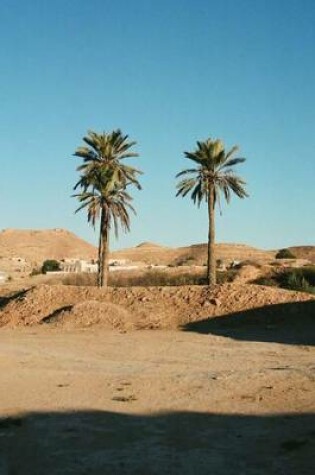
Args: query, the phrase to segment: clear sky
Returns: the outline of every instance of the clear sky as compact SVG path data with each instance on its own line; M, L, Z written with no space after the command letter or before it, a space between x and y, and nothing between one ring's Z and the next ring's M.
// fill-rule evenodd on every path
M217 217L217 241L246 243L263 248L277 248L295 244L315 244L315 0L89 0L0 0L1 27L0 32L1 69L0 79L1 199L0 228L66 228L94 243L97 235L87 223L85 214L74 214L77 204L70 196L77 177L76 167L80 160L71 156L88 129L100 132L120 128L138 143L139 158L133 163L144 171L142 179L143 191L134 193L138 216L132 219L132 231L111 245L115 248L133 246L145 240L173 246L207 241L207 208L196 208L190 199L175 198L175 174L189 164L182 151L194 149L196 140L210 137L223 139L228 149L236 143L247 160L237 170L248 182L249 199L240 200L236 197L229 206L223 205L223 215Z

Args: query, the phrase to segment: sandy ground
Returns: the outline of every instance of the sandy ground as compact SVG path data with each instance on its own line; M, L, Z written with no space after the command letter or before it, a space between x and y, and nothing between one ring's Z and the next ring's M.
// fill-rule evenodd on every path
M299 475L314 473L315 427L314 402L315 355L314 346L299 344L283 344L271 341L256 341L253 337L237 339L198 331L147 330L124 332L93 327L80 330L34 326L14 329L2 328L0 334L0 475L119 474L132 474Z

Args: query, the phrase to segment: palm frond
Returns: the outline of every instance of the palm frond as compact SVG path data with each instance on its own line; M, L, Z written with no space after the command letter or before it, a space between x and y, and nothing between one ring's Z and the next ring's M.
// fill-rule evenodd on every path
M226 154L225 156L226 160L226 161L230 159L232 155L234 155L239 149L240 148L236 145L234 145Z
M187 174L198 173L199 171L199 170L195 168L196 169L187 169L182 171L177 174L176 175L175 177L177 178Z
M242 163L246 161L246 159L242 157L237 157L239 158L236 158L225 161L221 168L227 168L232 167L240 163Z
M182 179L176 186L177 191L176 196L185 196L191 192L191 197L194 203L200 206L203 199L207 199L209 186L213 187L214 193L214 204L218 204L221 211L220 198L220 192L222 192L227 202L230 203L231 192L242 198L248 195L245 189L246 182L234 174L233 167L245 161L243 157L232 158L233 154L238 150L238 146L234 146L226 153L222 140L209 138L204 141L197 141L195 150L188 152L184 152L185 157L191 160L198 164L197 168L187 169L180 172L176 175L176 179L187 175L189 178ZM195 177L190 176L195 174Z
M176 187L178 191L177 190L176 196L183 195L181 196L185 196L198 184L198 180L194 178L190 178L192 179L185 179L178 183Z

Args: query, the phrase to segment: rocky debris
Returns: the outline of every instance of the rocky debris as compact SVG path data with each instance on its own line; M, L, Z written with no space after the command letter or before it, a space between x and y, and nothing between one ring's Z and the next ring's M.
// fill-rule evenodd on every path
M206 286L156 287L140 287L99 289L94 287L89 287L54 285L41 285L22 291L10 297L2 298L0 314L0 327L7 326L11 327L41 324L77 327L96 325L104 325L110 328L135 329L147 329L178 328L189 322L197 321L213 317L271 305L315 300L312 295L280 289L249 284L230 283L216 286L212 289Z
M72 306L66 307L56 311L51 315L43 319L41 323L49 324L53 324L57 326L63 326L67 328L81 328L97 325L111 329L118 329L123 330L132 329L132 319L130 313L122 307L109 302L101 302L94 300L88 300L76 304Z

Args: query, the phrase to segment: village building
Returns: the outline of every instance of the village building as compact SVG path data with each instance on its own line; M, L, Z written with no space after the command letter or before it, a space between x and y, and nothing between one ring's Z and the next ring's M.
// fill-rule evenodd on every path
M60 263L61 271L67 273L96 273L98 269L98 265L95 262L77 259L65 259L64 261Z

